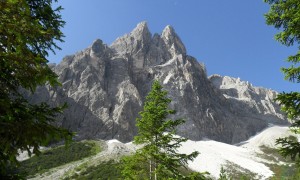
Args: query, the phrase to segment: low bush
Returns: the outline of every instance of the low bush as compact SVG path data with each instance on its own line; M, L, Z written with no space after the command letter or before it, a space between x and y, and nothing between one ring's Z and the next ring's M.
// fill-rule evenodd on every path
M66 177L65 180L77 179L78 180L87 180L91 179L104 180L113 180L122 179L121 176L121 171L119 167L120 163L113 160L109 160L111 161L105 161L95 166L92 166L88 167L84 170L69 177Z
M72 143L68 146L63 146L55 147L55 148L43 151L39 156L34 156L20 163L20 166L17 171L22 174L26 174L28 176L33 175L37 173L41 173L45 172L50 169L56 167L75 161L94 155L101 151L99 145L92 141L87 141L85 142L74 142Z

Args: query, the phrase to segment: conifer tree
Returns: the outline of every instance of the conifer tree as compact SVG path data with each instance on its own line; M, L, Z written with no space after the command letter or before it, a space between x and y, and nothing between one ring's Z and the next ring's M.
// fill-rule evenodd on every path
M204 175L200 173L194 173L190 176L186 176L179 170L186 166L187 162L194 159L199 153L196 151L188 155L178 153L177 149L181 146L181 143L187 141L187 139L182 137L176 136L176 127L184 123L184 119L175 119L177 120L168 119L169 115L175 114L175 110L169 109L169 104L172 100L167 97L167 91L165 91L158 81L154 81L152 88L147 97L144 105L144 109L140 113L141 118L137 118L138 135L134 139L134 143L143 145L143 147L137 151L134 155L124 158L124 168L122 172L123 176L129 179L151 179L155 180L160 179L205 179Z
M272 25L281 31L275 35L275 39L284 45L289 46L298 45L298 52L294 55L289 56L287 60L292 65L289 67L281 69L285 76L285 79L291 82L298 83L300 82L300 46L299 48L300 40L300 0L263 0L271 5L269 12L265 15L267 24ZM283 92L278 95L277 99L282 107L282 109L288 116L293 122L291 126L291 130L296 134L300 134L300 92ZM280 138L275 142L283 147L281 147L280 151L283 156L289 156L293 159L299 159L300 155L300 142L292 140L288 138Z
M9 169L19 163L16 158L20 151L27 151L31 153L39 154L39 147L46 144L53 139L64 139L68 141L72 138L72 133L65 129L54 126L55 118L57 114L62 112L65 106L51 107L45 102L38 104L33 104L28 101L20 91L20 89L26 90L34 93L37 87L47 84L51 86L55 86L60 84L55 73L49 67L47 58L48 52L58 48L55 42L62 41L63 33L59 30L65 23L61 18L60 11L62 7L52 8L52 0L1 0L0 3L0 178L6 179L14 175L10 173Z

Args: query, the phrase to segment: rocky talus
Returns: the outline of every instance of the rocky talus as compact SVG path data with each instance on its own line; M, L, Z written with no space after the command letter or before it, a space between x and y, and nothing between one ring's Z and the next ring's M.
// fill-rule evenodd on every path
M47 101L54 105L68 102L69 108L59 118L59 124L76 132L79 139L95 138L108 139L117 139L123 142L131 141L137 130L135 126L135 120L141 110L147 94L154 79L159 80L167 91L172 101L171 106L178 112L173 118L184 118L187 122L178 128L178 134L193 140L199 140L203 138L207 138L228 143L235 143L245 140L259 131L267 127L268 123L277 123L282 124L287 123L286 118L280 113L278 105L273 102L276 92L261 88L257 88L238 79L214 75L208 78L205 67L193 57L187 54L186 49L179 37L171 26L167 26L160 35L150 33L146 23L142 21L132 32L117 39L109 46L105 44L99 39L94 41L90 47L74 55L66 56L58 65L51 65L62 83L62 87L53 88L41 87L30 99L34 102Z

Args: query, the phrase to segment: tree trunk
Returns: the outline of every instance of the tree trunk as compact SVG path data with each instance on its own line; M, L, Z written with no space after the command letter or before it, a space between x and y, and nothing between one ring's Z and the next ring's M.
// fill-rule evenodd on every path
M154 168L154 172L155 172L154 176L154 180L157 180L157 176L156 167L156 162L155 160Z
M150 167L150 180L152 180L152 163L150 159L150 165L149 163Z

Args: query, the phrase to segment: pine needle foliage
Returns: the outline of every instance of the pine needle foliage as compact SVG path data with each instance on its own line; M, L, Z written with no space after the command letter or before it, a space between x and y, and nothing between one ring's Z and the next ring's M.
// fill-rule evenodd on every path
M134 140L134 144L143 145L143 147L137 150L136 154L127 157L123 159L124 164L124 168L122 172L123 176L127 179L201 179L205 179L204 174L198 173L193 173L189 175L184 175L179 169L186 166L188 161L193 160L199 153L196 151L188 155L178 153L177 149L181 146L181 143L187 141L187 139L182 137L176 136L176 127L186 122L182 119L175 119L177 120L168 119L169 115L176 114L175 110L168 108L171 101L167 96L168 92L164 90L158 81L154 81L151 90L147 96L143 111L139 112L141 118L137 118L137 122L136 125L138 129L138 133Z
M299 67L300 59L300 0L263 0L267 3L270 4L270 8L269 12L265 14L266 22L269 25L273 25L277 29L281 31L275 35L275 39L285 46L298 46L298 52L294 55L292 55L287 58L287 62L291 63L291 67L283 68L281 69L285 76L285 79L291 82L296 83L300 83L300 65ZM296 134L300 133L300 93L298 92L288 92L290 93L283 92L278 95L276 99L280 104L283 110L293 122L291 126L291 130ZM281 145L280 151L282 155L286 157L288 156L295 160L300 158L300 142L292 140L288 138L280 138L276 140L277 144Z
M51 86L60 85L56 74L49 68L47 59L48 51L53 51L60 48L55 43L62 40L63 35L60 29L65 23L61 18L60 13L61 7L54 9L52 7L52 0L0 0L0 177L7 178L10 176L9 169L18 164L17 158L19 151L27 151L31 153L39 154L39 147L46 144L53 139L63 139L68 141L72 138L72 133L65 129L56 127L53 125L55 121L55 116L63 111L66 106L50 107L47 103L35 104L30 103L19 90L21 89L34 93L37 87L47 84Z

